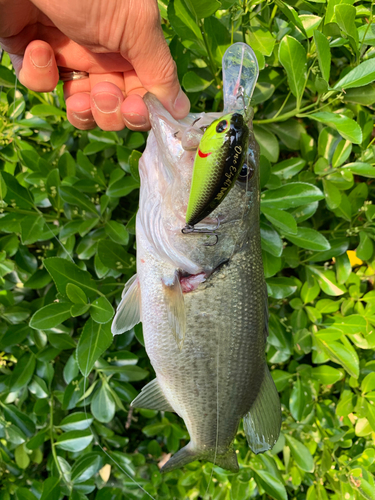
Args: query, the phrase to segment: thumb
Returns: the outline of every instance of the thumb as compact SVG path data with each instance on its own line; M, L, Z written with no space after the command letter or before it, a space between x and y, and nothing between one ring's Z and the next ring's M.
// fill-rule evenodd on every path
M132 48L131 52L126 54L126 57L132 65L143 87L148 91L154 94L175 119L182 119L187 115L190 109L190 102L188 98L182 90L178 80L176 65L172 57L162 31L159 20L159 25L154 25L151 32L144 28L141 35L138 39L136 45Z

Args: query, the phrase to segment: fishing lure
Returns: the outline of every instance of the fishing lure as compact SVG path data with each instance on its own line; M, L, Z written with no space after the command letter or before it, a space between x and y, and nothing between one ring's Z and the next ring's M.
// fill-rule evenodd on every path
M191 188L186 215L186 229L189 229L206 217L222 202L236 181L241 171L246 157L249 134L249 129L242 114L236 112L227 114L216 120L207 128L201 140L195 157Z

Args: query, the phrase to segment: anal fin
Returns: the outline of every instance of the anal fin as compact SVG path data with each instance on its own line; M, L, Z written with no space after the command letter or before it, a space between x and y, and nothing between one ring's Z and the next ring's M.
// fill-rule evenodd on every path
M257 397L250 410L244 417L244 429L248 443L252 451L257 454L269 450L275 445L280 433L281 425L281 409L279 396L273 380L269 371L268 366L265 366L265 371L263 381Z
M163 392L157 379L156 378L149 383L142 389L140 394L131 402L131 406L134 407L154 410L163 411L169 411L174 412L174 410L169 403L166 398Z
M122 300L117 308L115 316L112 323L111 330L113 335L117 335L126 332L140 322L140 287L137 275L134 275L125 285L122 295Z

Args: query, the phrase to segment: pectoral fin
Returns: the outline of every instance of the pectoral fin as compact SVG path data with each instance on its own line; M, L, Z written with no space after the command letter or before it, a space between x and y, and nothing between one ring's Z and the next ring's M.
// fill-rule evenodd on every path
M169 403L166 398L163 392L157 379L154 379L143 388L141 392L131 403L132 407L148 409L162 411L169 411L173 412L174 410Z
M163 286L168 315L168 321L171 328L179 349L182 349L186 330L186 317L183 293L177 271L173 277L173 281L163 280Z
M257 454L271 449L275 444L279 437L281 425L281 414L280 399L273 380L267 366L265 366L265 372L263 381L258 395L250 410L244 417L244 429L248 443L252 451Z
M134 275L125 285L122 295L122 299L117 309L112 325L111 330L113 335L121 334L129 330L140 322L140 287L137 275Z

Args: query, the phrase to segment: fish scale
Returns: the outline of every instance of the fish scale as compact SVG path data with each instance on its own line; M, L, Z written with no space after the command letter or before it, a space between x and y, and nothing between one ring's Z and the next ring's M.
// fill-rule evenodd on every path
M214 456L216 446L217 420L219 412L218 456L227 450L234 438L240 420L249 410L259 391L263 376L265 340L263 331L264 313L263 280L258 238L254 238L242 252L236 254L229 264L225 265L194 291L184 295L185 307L188 322L183 349L179 350L176 344L171 343L172 333L167 318L167 308L164 303L162 279L171 269L141 247L143 238L139 237L138 254L145 263L138 266L139 283L147 283L147 293L142 294L142 313L143 329L148 355L155 370L157 378L170 404L184 420L198 456ZM258 286L254 286L254 275L260 277ZM216 365L219 351L219 371Z

